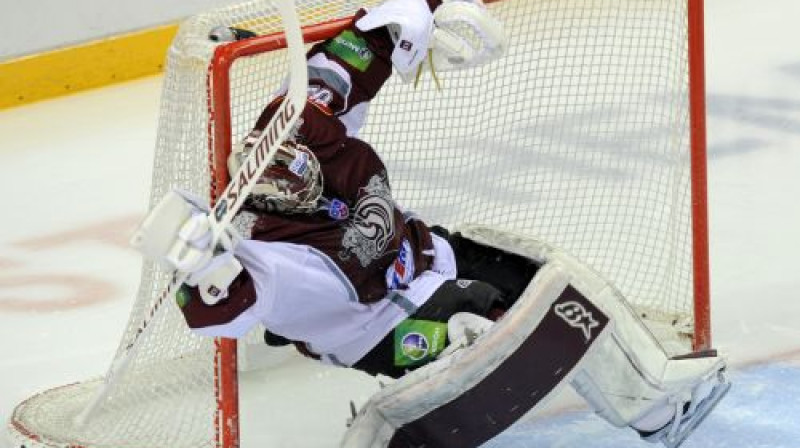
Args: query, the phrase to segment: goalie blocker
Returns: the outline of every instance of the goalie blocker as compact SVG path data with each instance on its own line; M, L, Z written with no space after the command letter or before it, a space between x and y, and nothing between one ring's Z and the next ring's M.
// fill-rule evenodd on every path
M725 361L715 354L671 360L616 289L596 273L565 253L534 239L481 227L462 229L462 235L479 243L528 257L543 265L513 308L472 344L409 374L374 395L354 418L340 446L351 448L370 447L411 448L476 447L493 438L530 411L536 410L570 383L602 418L617 427L631 426L647 441L660 442L671 448L679 446L731 387L724 375Z

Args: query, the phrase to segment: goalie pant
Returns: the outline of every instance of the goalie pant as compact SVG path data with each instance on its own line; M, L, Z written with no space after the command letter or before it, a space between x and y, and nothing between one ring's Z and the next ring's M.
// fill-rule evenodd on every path
M710 384L717 393L709 395L712 406L701 406L691 418L677 420L675 436L665 435L651 441L662 441L669 447L677 447L702 419L730 386L721 374L725 361L716 355L699 358L671 359L665 353L617 290L593 271L565 253L534 239L488 229L474 227L462 230L466 236L482 243L537 260L542 266L516 304L472 345L409 374L378 392L363 406L346 433L341 446L349 448L476 447L493 438L528 413L537 410L567 385L572 384L602 418L617 427L633 426L638 430L641 422L692 400L694 392ZM673 414L664 414L660 425L666 425Z

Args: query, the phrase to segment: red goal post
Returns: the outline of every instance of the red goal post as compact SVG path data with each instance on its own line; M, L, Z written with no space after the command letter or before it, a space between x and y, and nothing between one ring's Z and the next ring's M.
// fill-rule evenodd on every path
M706 99L705 72L704 0L688 0L688 55L691 137L691 177L693 254L694 266L694 312L695 330L693 344L695 350L711 349L710 271L709 258L707 168Z

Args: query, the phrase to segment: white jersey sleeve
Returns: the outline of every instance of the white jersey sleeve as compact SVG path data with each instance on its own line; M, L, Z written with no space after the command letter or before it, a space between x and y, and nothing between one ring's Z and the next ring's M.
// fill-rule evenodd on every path
M207 326L193 328L197 333L210 336L240 337L259 322L272 332L293 341L302 341L325 362L348 367L358 361L398 324L416 311L450 275L425 270L404 291L391 291L385 299L371 304L360 303L355 289L343 273L328 256L309 246L288 243L245 240L236 247L235 253L252 279L255 296L253 304L229 321Z

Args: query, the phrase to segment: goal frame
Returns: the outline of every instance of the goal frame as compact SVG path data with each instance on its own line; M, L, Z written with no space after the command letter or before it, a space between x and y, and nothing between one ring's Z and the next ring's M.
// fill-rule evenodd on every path
M693 350L698 351L711 349L709 241L708 228L707 153L705 80L704 0L687 0L689 113L692 229L694 316ZM213 203L228 184L227 157L232 147L230 106L230 69L237 58L286 48L286 40L281 32L217 46L208 71L209 159L211 178L210 195ZM239 447L240 426L238 391L237 340L216 338L214 390L217 398L217 417L215 423L218 446L224 448ZM305 43L312 43L334 37L352 22L353 16L302 27ZM504 0L484 0L486 4Z

